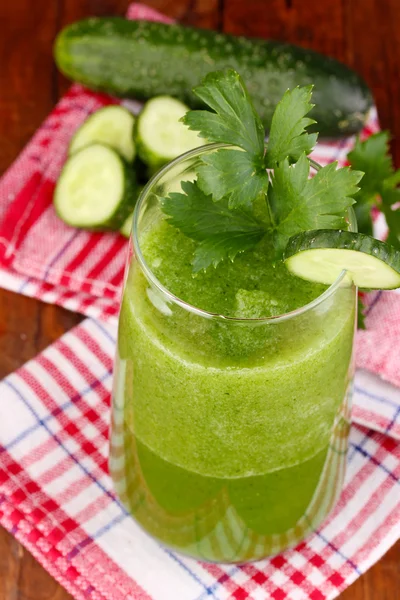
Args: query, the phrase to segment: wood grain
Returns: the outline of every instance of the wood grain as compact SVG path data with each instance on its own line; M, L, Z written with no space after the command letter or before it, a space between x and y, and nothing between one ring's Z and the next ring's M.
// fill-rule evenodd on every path
M347 43L347 49L346 62L361 73L373 91L377 106L382 126L390 130L392 137L392 150L396 165L400 167L400 35L398 25L400 21L400 2L396 0L346 0L344 4L345 8L345 32Z
M340 600L400 600L400 544L398 543L391 548L383 558L351 586L340 595Z
M57 3L44 0L38 0L33 3L29 0L19 0L15 2L0 2L0 21L2 28L0 43L1 68L0 73L0 135L1 139L0 150L0 169L4 170L36 130L40 123L51 109L55 99L52 92L52 81L54 68L50 50L56 29L57 15Z
M24 552L23 547L9 534L4 529L0 529L0 598L7 600L17 600L19 597L19 583L21 566L21 562Z
M261 36L293 42L339 58L360 72L374 91L383 125L393 132L393 150L397 165L400 164L400 2L395 0L325 0L315 3L298 0L148 0L149 5L188 25L225 30L233 33ZM52 46L56 33L67 23L92 15L124 15L129 0L13 0L0 2L0 22L2 26L0 43L0 174L12 162L70 83L57 73L52 58ZM16 369L81 320L82 316L0 289L0 377ZM72 598L9 533L0 528L0 600L66 600ZM400 543L341 595L341 600L400 600Z
M245 3L240 0L230 0L226 4L223 16L223 22L224 30L230 33L239 34L286 41L308 47L343 60L345 54L345 38L343 28L343 3L336 0L329 0L313 3L302 0L270 0L266 4L265 0L255 0Z

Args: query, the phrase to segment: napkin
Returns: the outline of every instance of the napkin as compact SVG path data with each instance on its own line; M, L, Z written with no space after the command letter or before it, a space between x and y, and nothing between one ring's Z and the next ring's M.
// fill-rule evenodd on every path
M76 599L117 600L245 600L324 600L334 598L383 555L400 536L400 391L367 373L358 370L355 381L354 405L345 485L337 507L321 528L295 548L272 558L241 566L207 564L181 556L163 547L138 527L115 497L107 466L110 389L116 334L116 325L88 318L0 384L0 523L14 535Z

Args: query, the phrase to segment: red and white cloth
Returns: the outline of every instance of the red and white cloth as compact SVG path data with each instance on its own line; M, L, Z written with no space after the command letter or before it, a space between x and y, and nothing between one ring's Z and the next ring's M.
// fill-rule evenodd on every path
M162 547L138 527L115 498L107 468L109 407L116 325L89 318L0 384L1 413L0 428L0 523L15 535L62 585L77 599L116 600L331 600L382 556L400 536L400 390L377 382L374 376L358 371L355 383L353 423L351 431L346 482L338 507L319 530L296 548L271 559L244 566L211 565L185 558Z
M114 497L107 468L109 407L112 360L115 345L116 321L127 243L119 234L90 233L69 228L56 217L52 205L52 192L72 133L93 110L118 100L73 85L0 182L0 286L92 316L0 384L0 523L10 530L76 598L119 600L187 600L226 599L321 600L334 597L377 560L400 536L400 391L365 371L357 371L347 483L336 511L318 532L298 547L275 558L242 567L207 565L181 557L160 547L136 526ZM356 364L400 386L400 295L380 292L367 296L367 331L358 332ZM313 156L321 165L336 159L343 163L353 139L320 143ZM169 21L149 8L133 4L128 11L128 17ZM373 112L362 135L367 135L378 129L377 115ZM137 102L126 103L135 112L139 106Z

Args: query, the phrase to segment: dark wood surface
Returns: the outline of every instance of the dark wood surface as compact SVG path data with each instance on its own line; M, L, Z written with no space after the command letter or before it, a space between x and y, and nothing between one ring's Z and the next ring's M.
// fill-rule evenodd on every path
M306 0L148 0L149 4L186 24L295 42L339 58L360 72L374 91L382 125L391 130L393 138L392 146L396 164L400 165L400 0L322 0L312 3ZM89 15L124 14L129 0L1 0L0 5L0 174L12 162L69 84L57 72L52 59L52 45L55 35L65 24ZM81 320L81 316L0 289L0 377L16 369ZM0 529L0 600L66 600L70 597L17 541L5 531ZM340 600L400 600L400 542L342 595Z

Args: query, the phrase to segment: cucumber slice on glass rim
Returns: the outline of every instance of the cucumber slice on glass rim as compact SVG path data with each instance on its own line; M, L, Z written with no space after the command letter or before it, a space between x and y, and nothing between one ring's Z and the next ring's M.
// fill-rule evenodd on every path
M303 232L292 237L289 241L285 251L284 261L288 269L295 275L303 279L328 285L334 283L342 271L346 271L355 285L365 289L394 289L400 287L400 251L389 245L370 236L364 234L338 230L312 230Z

